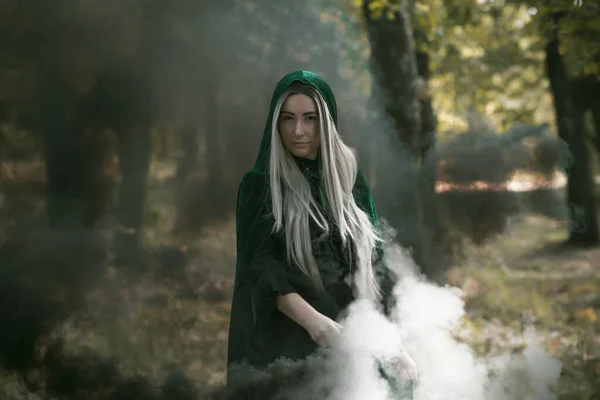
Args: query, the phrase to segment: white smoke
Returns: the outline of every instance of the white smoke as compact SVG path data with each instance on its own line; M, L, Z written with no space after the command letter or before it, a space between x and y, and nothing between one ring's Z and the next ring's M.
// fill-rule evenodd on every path
M392 245L386 248L386 263L400 278L394 290L396 305L393 315L394 321L389 320L364 299L350 304L348 315L339 321L343 326L342 333L335 343L307 359L305 363L279 360L264 371L242 370L245 383L254 382L255 387L250 391L238 391L233 398L247 392L248 398L299 400L364 400L413 399L407 374L393 362L403 347L418 365L419 378L414 388L414 400L552 400L558 398L550 391L560 376L562 364L544 351L537 333L529 326L520 339L526 348L520 355L509 349L503 354L480 358L460 337L468 337L470 333L461 328L461 321L466 314L461 289L449 286L441 287L428 281L421 275L409 255L398 246ZM381 369L390 377L396 378L393 386L382 376Z
M560 376L562 367L562 363L549 355L539 343L539 339L534 330L529 327L525 330L524 337L527 346L522 356L516 356L509 353L487 360L491 371L497 374L489 381L487 398L495 400L523 399L538 400L554 400L558 397L551 391L551 387L556 383Z
M557 399L550 389L559 379L562 364L545 352L534 329L530 327L526 329L522 339L527 349L519 355L509 350L503 355L479 359L471 348L456 337L465 311L460 289L448 286L442 287L429 282L420 274L409 255L398 246L392 245L386 249L387 264L400 278L394 292L397 302L393 315L396 322L391 322L366 303L358 302L350 306L350 315L341 322L345 328L339 340L329 351L331 355L326 362L327 368L321 379L335 383L333 391L326 399L364 399L383 400L389 398L388 386L379 374L374 360L389 360L398 355L398 350L402 345L418 365L419 379L415 386L414 397L419 400L546 400ZM406 380L406 373L398 372L399 380Z

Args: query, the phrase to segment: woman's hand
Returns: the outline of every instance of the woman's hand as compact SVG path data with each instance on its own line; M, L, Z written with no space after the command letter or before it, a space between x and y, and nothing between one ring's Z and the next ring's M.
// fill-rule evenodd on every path
M408 375L410 380L415 384L418 380L418 373L417 366L412 357L408 354L404 348L402 348L400 353L395 359L395 363L398 368L402 368L406 371Z
M340 334L342 326L316 310L297 293L290 293L282 296L278 296L276 301L277 307L281 312L293 320L305 329L316 343L323 346L329 343Z
M313 340L320 346L325 346L340 335L343 326L323 314L318 313L308 322L305 328Z

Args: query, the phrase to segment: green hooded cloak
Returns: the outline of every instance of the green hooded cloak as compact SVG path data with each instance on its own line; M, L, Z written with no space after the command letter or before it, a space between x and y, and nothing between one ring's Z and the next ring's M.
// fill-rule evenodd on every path
M319 76L309 71L295 71L281 78L274 91L269 113L255 164L243 177L239 186L237 205L236 232L237 238L237 261L229 331L228 364L246 362L257 368L264 367L280 357L296 360L302 359L315 351L317 346L304 329L277 309L275 303L277 295L298 293L318 311L336 320L354 298L348 279L354 271L337 231L324 240L317 240L319 229L313 225L310 229L313 240L313 250L325 288L326 296L319 295L311 281L296 267L292 268L286 260L284 235L272 233L274 219L271 214L269 172L272 120L275 107L281 95L293 82L301 82L313 86L324 97L336 126L338 122L337 105L329 85ZM362 173L358 172L353 192L357 205L368 214L375 227L380 229L370 189ZM294 157L310 184L315 199L322 199L320 156L315 161ZM394 282L383 262L383 249L378 247L373 265L383 292L383 310L388 313L388 303ZM324 214L328 215L324 206Z

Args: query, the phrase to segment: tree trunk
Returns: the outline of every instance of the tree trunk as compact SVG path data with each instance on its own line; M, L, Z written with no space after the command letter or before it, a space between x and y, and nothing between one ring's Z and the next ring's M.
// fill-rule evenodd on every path
M198 130L198 126L194 123L190 123L185 125L181 133L182 137L183 151L183 156L178 165L176 178L179 183L184 182L192 171L196 168L198 161L200 141L200 138Z
M591 110L594 127L595 133L595 144L599 157L600 155L600 94L597 94L594 102L590 105Z
M82 181L76 177L81 171L79 163L80 139L78 134L67 121L68 107L67 93L56 74L47 74L40 90L41 129L43 133L46 169L46 211L50 227L56 228L81 228L81 208L78 199L78 190L77 185Z
M106 169L110 162L110 138L104 131L89 130L81 135L81 149L79 153L80 160L79 165L78 182L77 186L80 190L79 197L82 207L82 221L84 228L94 228L99 220L106 214L113 195L114 186L114 182L111 181L111 177L105 174ZM80 126L81 131L85 131L84 127Z
M119 166L122 179L119 190L118 205L118 218L120 226L115 239L115 245L120 262L126 263L133 262L137 259L141 245L141 238L150 160L151 146L150 128L144 123L126 130L120 135L119 146Z
M569 242L575 244L595 244L599 242L598 228L593 190L594 186L593 178L590 170L589 159L584 138L584 120L585 106L579 102L575 102L563 60L559 52L559 43L556 33L546 47L546 72L549 80L555 108L559 135L570 147L573 157L573 162L568 178L568 198L571 222L571 229ZM559 17L555 15L555 23L558 23Z
M600 153L600 86L600 82L595 75L585 75L574 79L572 86L573 86L573 93L577 94L577 98L579 102L584 108L584 112L590 111L592 119L593 131L591 136L593 138L596 150Z
M217 74L208 74L211 78L206 81L205 86L205 145L206 168L207 168L209 187L211 183L220 184L223 174L220 161L219 136L218 133L218 106L217 102L218 90L218 79Z
M155 146L154 154L157 159L168 159L171 155L171 149L169 137L170 132L171 131L164 126L161 126L155 130L154 139Z
M380 212L384 218L389 220L396 233L395 239L403 247L409 249L416 263L431 278L435 269L431 262L431 236L424 224L424 209L422 173L421 164L423 153L421 102L420 93L423 81L419 77L412 29L407 12L403 9L383 13L382 18L375 18L369 7L370 1L364 0L363 6L371 49L371 66L373 78L372 100L385 115L376 117L372 124L381 131L381 120L391 122L390 131L386 137L376 137L378 151L377 186L373 192Z
M436 282L443 283L445 267L450 256L443 247L446 236L446 231L439 212L435 187L437 179L437 171L438 159L431 151L435 145L437 126L437 118L433 109L431 97L428 90L428 85L430 77L429 55L422 51L416 51L416 59L418 71L423 83L420 94L421 123L420 146L421 167L419 175L419 202L421 206L421 235L423 243L423 256L422 266L424 274Z
M595 142L595 147L598 153L599 158L600 156L600 81L596 80L594 85L591 89L591 97L589 102L589 106L592 118L595 135L594 134Z
M421 159L423 163L430 150L434 147L436 141L437 119L432 104L432 99L429 93L428 87L430 76L429 56L426 52L416 51L416 58L418 73L421 78L423 83L420 95L421 132L420 136L421 142Z
M600 244L600 239L597 220L597 210L594 195L594 181L592 172L590 166L590 158L588 152L587 144L585 139L588 135L586 134L585 113L586 105L579 101L574 101L573 107L574 117L574 128L575 134L572 138L570 145L574 161L568 181L568 185L570 208L573 219L570 240L573 244L595 245Z
M392 19L387 18L385 13L381 18L376 19L369 9L370 0L364 0L363 9L366 18L368 34L371 47L371 66L374 80L373 93L376 100L382 107L393 122L395 130L413 158L420 158L420 144L421 120L419 98L418 94L419 82L412 31L408 15L403 9L394 11Z

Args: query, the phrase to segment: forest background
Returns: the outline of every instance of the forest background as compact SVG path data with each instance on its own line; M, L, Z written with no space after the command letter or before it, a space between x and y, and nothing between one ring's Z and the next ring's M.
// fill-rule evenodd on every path
M522 352L522 344L515 340L530 323L543 335L545 349L564 364L556 392L564 399L591 399L600 394L599 298L598 159L600 144L600 4L586 0L413 0L201 1L179 0L66 0L54 4L32 0L0 2L0 361L2 376L1 398L129 398L126 393L143 393L151 398L198 398L221 387L224 381L228 318L235 262L234 201L241 176L253 164L275 83L290 70L307 69L319 73L330 83L338 100L341 134L358 151L359 163L373 190L377 207L395 242L407 249L428 281L462 287L466 310L464 320L476 333L467 342L477 355L508 348Z

